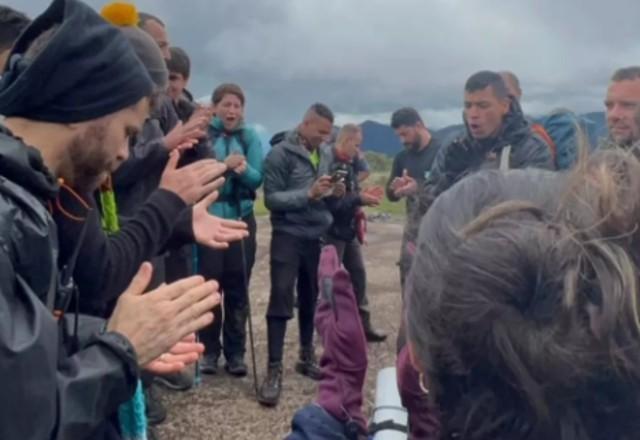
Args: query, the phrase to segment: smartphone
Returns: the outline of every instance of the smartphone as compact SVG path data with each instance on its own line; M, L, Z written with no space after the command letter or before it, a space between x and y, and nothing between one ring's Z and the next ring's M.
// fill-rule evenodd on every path
M346 170L338 169L332 173L331 178L331 182L334 183L338 183L343 181L348 177L348 173Z

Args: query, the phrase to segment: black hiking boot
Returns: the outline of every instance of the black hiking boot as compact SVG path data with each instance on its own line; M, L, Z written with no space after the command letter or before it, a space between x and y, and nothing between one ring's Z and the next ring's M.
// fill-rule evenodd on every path
M258 401L261 405L269 407L274 407L278 404L282 388L282 364L280 363L269 365L267 375L260 389L258 397Z
M208 354L203 356L199 364L200 368L200 373L208 375L216 375L218 372L218 362L219 356L217 355Z
M364 331L367 342L374 343L379 343L383 342L387 339L387 335L379 332L375 330L370 326L365 326Z
M166 388L170 390L177 391L186 391L192 388L194 383L194 379L190 373L186 371L179 372L161 376L158 376L154 378L155 383Z
M147 420L149 425L152 426L158 425L164 422L167 417L167 413L166 409L160 400L156 393L155 389L155 385L151 384L144 392L145 396L146 414Z
M314 351L310 348L302 348L300 354L300 358L295 367L296 372L300 374L308 377L313 380L319 381L321 378L321 373L319 365L317 363Z
M245 377L248 373L248 369L242 357L232 357L226 361L225 369L230 376L238 377Z

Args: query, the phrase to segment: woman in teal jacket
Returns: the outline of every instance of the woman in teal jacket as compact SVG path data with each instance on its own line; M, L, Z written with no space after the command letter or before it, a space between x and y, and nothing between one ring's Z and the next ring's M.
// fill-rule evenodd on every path
M201 364L201 372L205 374L217 374L219 354L224 351L227 373L239 377L247 376L247 367L244 361L246 339L246 324L248 313L248 283L255 260L256 246L256 223L254 215L255 194L263 179L263 154L260 139L255 131L244 124L245 97L240 87L234 84L223 84L214 91L212 101L216 114L209 127L209 134L216 158L226 163L229 168L225 185L220 191L220 196L210 209L213 214L228 219L242 219L249 226L250 236L243 241L231 244L229 248L223 251L199 247L199 271L205 278L218 280L224 296L224 322L220 305L214 311L215 319L213 324L201 332L201 341L206 345L206 352Z

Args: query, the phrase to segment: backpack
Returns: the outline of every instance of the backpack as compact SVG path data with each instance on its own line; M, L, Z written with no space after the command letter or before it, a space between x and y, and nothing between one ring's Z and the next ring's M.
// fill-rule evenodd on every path
M226 136L235 138L241 146L244 156L247 157L249 148L249 142L246 137L244 129L237 131L230 135L228 135L223 131L215 129L211 129L210 134L211 145L214 146L219 138ZM239 189L240 200L245 199L256 200L256 191L241 184L237 185ZM235 200L225 200L225 197L221 197L217 201L236 202Z
M588 142L590 140L591 126L594 123L587 118L566 110L560 110L534 120L531 126L532 132L540 137L549 145L557 170L566 170L571 168L577 160L578 154L578 142L580 141L579 130L583 133Z
M272 147L280 143L285 139L287 132L288 131L282 131L277 133L270 139L269 143Z

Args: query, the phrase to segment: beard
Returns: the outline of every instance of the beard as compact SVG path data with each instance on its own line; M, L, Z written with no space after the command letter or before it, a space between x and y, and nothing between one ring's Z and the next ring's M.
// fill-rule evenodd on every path
M416 151L417 151L421 148L422 144L422 138L420 134L418 133L417 132L414 141L411 143L406 144L406 147L411 150Z
M106 125L94 125L89 127L85 133L73 139L68 148L68 156L66 165L63 169L62 177L77 190L87 193L94 191L108 176L113 168L114 168L106 145Z

